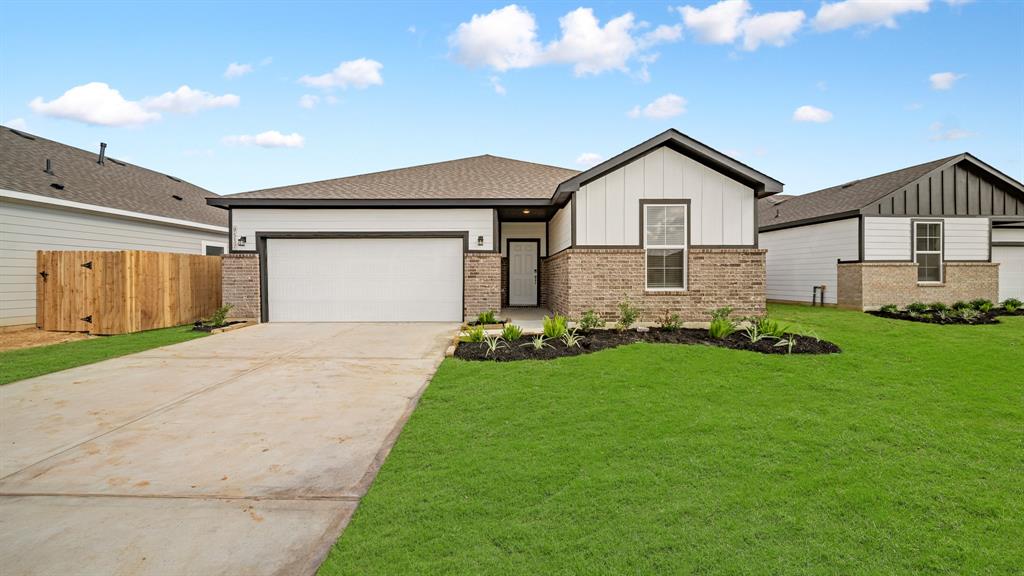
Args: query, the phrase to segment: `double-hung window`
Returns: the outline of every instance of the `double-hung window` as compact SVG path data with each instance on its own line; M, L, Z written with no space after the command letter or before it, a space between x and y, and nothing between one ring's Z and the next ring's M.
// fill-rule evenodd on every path
M646 252L646 287L650 290L686 290L687 208L686 204L644 204L644 245Z
M918 282L942 282L942 235L943 231L941 222L919 221L914 223L914 260L918 267Z

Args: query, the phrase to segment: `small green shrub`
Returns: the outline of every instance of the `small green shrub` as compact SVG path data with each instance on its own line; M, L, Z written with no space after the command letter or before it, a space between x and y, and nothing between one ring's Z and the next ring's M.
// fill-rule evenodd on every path
M569 330L564 333L561 338L562 343L568 348L580 347L584 337L577 335L577 328L573 328L572 330Z
M782 338L790 328L786 325L781 323L765 315L755 319L759 331L767 337L778 338Z
M776 347L783 347L783 346L787 348L787 354L792 354L792 351L797 341L796 336L792 334L787 336L779 339L773 346Z
M460 338L461 342L480 342L484 341L485 335L485 331L482 325L478 325L467 329L469 330L464 331Z
M496 314L495 310L490 310L480 313L477 317L477 324L493 324L497 323Z
M546 338L550 339L554 338L555 339L561 338L563 334L567 331L567 317L557 314L556 314L552 317L545 316L543 319L543 333Z
M929 308L933 311L937 313L944 312L949 310L949 306L941 302L934 302L929 304Z
M884 313L897 313L899 310L897 305L893 304L888 304L881 306L879 310Z
M985 313L989 312L994 306L991 300L981 298L975 299L970 302L970 307L980 312Z
M1024 303L1019 300L1015 298L1008 298L1002 302L1002 306L1005 311L1013 313L1020 309Z
M222 306L221 306L214 312L206 323L206 325L216 328L226 325L226 319L228 314L233 307L233 304L227 304Z
M670 313L670 311L666 310L663 316L659 321L659 324L662 329L668 331L674 331L682 328L682 322L679 314L675 313Z
M585 311L577 323L577 325L580 329L586 332L599 328L603 328L605 324L604 320L592 309Z
M712 310L708 313L711 315L712 320L716 319L723 318L727 319L731 314L734 308L727 306Z
M503 339L509 342L513 342L520 339L523 334L521 327L513 324L506 324L503 328L501 335Z
M761 331L760 319L756 317L743 318L744 325L741 329L751 343L755 343L768 337L769 336Z
M973 320L979 316L982 313L972 308L968 307L957 310L957 316L961 319L967 321Z
M726 338L736 331L736 327L735 322L730 319L726 316L720 316L712 319L709 328L709 334L712 338L720 340Z
M953 310L957 311L965 309L970 308L970 304L966 302L961 300L962 301L957 301L952 304L951 307Z
M618 304L619 312L619 318L616 324L617 329L621 331L627 330L633 326L639 317L640 313L639 309L632 305L628 297L624 297L624 300Z
M543 335L536 335L528 342L521 345L525 347L528 346L538 351L551 346L547 343L548 339Z
M494 335L490 336L484 336L483 343L484 341L486 347L485 356L489 356L496 353L500 349L509 347L502 338L500 335Z
M929 307L925 304L920 302L914 302L906 306L907 311L916 314L921 314L927 311Z

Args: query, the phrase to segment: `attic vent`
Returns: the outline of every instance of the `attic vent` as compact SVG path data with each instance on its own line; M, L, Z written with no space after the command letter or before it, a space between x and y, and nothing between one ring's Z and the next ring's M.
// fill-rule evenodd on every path
M178 201L182 201L184 199L180 196L175 194L171 197Z
M168 175L164 175L168 178L176 182L181 182L183 181L173 176Z
M859 178L858 180L851 181L841 185L841 188L845 189L850 187L860 182Z
M56 183L52 183L51 182L50 187L58 190L62 190L66 187L62 184Z
M36 138L32 136L14 129L8 129L8 130L16 135L29 140L36 140Z
M106 158L111 162L120 166L125 166L127 165L123 162L112 158Z

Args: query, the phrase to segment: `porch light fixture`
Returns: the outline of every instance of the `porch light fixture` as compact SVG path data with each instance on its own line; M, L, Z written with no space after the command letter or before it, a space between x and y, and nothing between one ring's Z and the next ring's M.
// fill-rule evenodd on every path
M481 235L477 237L477 245L478 247L482 247L484 244L484 237Z
M240 246L245 246L247 241L247 237L245 236L240 236L237 240L237 245Z
M531 213L530 209L523 209L522 212L522 214L527 215Z

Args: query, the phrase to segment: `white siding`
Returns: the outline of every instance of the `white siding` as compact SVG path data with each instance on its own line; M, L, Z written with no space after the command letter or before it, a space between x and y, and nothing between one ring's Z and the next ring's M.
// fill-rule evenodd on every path
M546 236L546 222L502 222L500 227L501 231L500 250L503 257L507 256L506 251L506 240L510 238L515 239L540 239L540 252L539 256L543 257L547 255L546 250L547 241Z
M771 300L798 301L812 301L813 286L826 285L826 303L836 303L837 287L837 260L856 260L858 256L858 218L824 223L760 233L758 247L766 249L767 285L766 290L767 298Z
M885 260L908 261L912 259L911 247L912 227L912 218L900 217L865 217L865 251L864 256L866 260ZM989 218L957 218L928 218L928 220L944 221L944 260L986 261L989 256Z
M1024 228L993 228L992 233L992 242L1024 242Z
M233 227L232 240L234 249L256 250L255 232L410 232L421 231L468 232L470 250L494 250L494 210L489 208L475 209L353 209L331 208L327 209L236 209L232 211ZM247 246L237 247L237 240L241 235L247 238ZM477 246L477 236L484 236L483 246Z
M549 255L571 247L571 224L572 200L563 207L563 208L556 212L549 223L549 231L551 235L549 242Z
M865 217L864 222L864 259L871 260L911 261L911 218L871 217Z
M68 209L37 205L0 199L0 326L35 323L35 300L36 250L140 250L202 254L204 242L225 244L226 238L220 234L91 213Z
M666 147L662 147L612 172L581 187L577 194L577 244L582 245L636 245L640 243L639 199L689 199L691 204L690 224L690 243L696 245L754 245L753 227L756 206L753 189Z
M944 260L961 261L987 261L989 257L989 218L945 218Z

